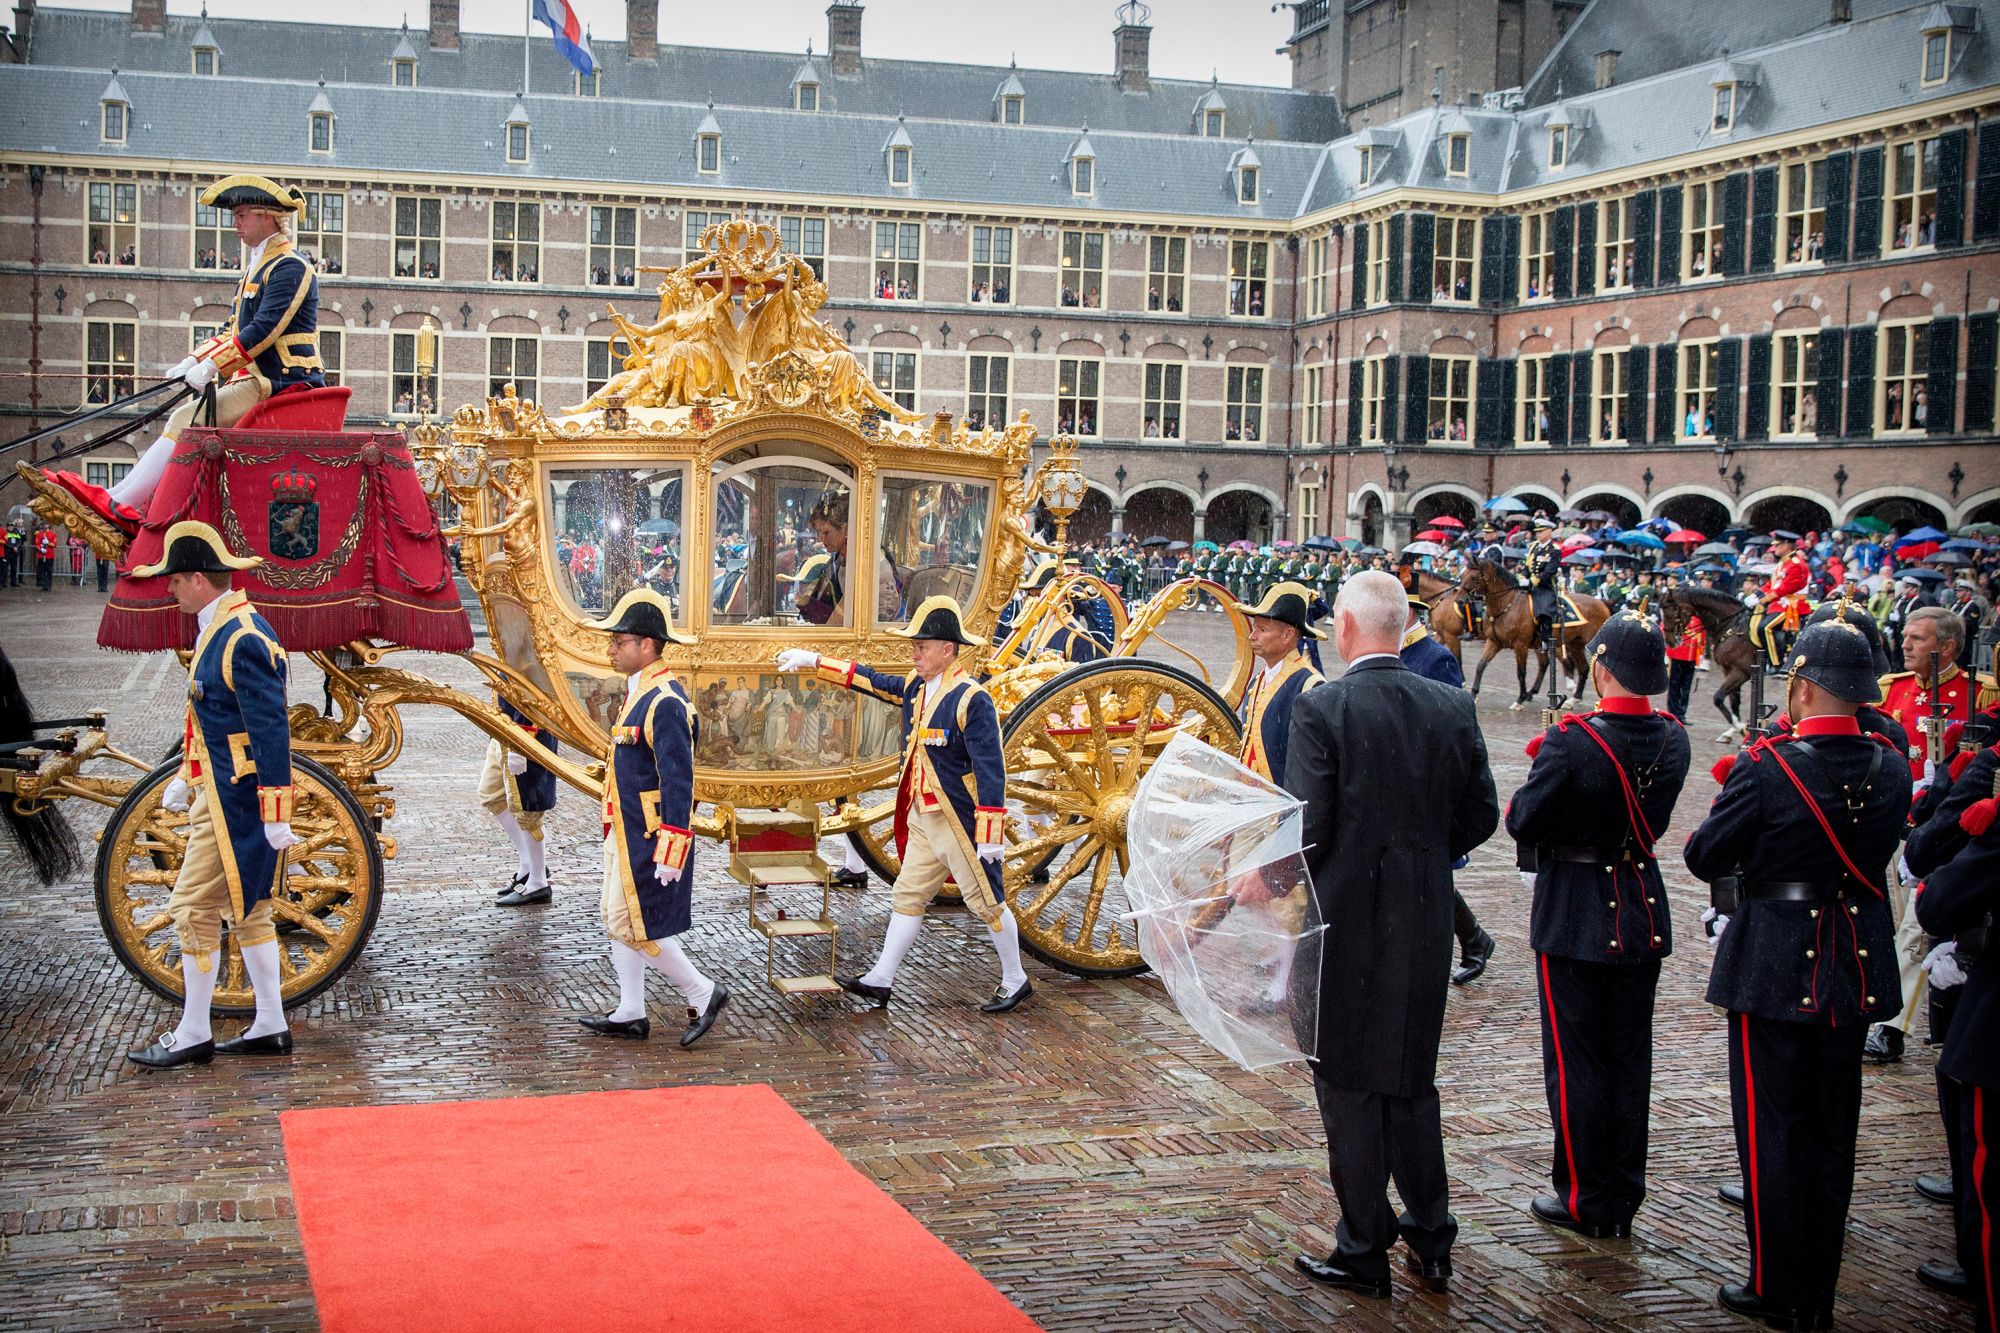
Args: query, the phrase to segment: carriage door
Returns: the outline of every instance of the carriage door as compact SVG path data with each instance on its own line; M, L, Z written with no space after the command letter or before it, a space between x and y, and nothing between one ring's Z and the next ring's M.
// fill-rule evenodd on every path
M982 585L990 529L992 488L986 481L889 473L883 475L878 522L875 607L877 624L901 626L928 597L943 595L953 597L968 620L976 613L973 603Z

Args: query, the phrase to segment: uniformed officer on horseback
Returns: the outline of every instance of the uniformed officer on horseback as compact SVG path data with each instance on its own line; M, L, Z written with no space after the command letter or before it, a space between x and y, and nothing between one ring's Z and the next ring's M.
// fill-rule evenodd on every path
M1532 597L1539 643L1546 645L1552 637L1553 628L1561 609L1560 588L1562 550L1553 537L1555 523L1543 514L1534 519L1535 538L1527 547L1522 566L1524 578Z
M1753 613L1749 634L1753 644L1762 650L1771 666L1776 667L1782 663L1789 640L1799 632L1801 621L1810 609L1810 603L1804 594L1810 580L1810 564L1805 554L1797 548L1798 534L1784 530L1771 532L1770 556L1777 568L1756 595L1760 602Z
M1830 1327L1853 1177L1861 1095L1862 1048L1868 1021L1894 1013L1899 999L1890 908L1884 878L1911 802L1909 774L1889 745L1861 731L1854 714L1881 697L1867 641L1857 629L1837 619L1804 631L1788 657L1787 700L1795 731L1759 740L1728 766L1721 793L1684 849L1689 871L1717 888L1710 915L1719 947L1706 998L1727 1012L1731 1091L1751 1262L1749 1281L1719 1289L1723 1307L1783 1327ZM1717 884L1736 878L1734 901Z

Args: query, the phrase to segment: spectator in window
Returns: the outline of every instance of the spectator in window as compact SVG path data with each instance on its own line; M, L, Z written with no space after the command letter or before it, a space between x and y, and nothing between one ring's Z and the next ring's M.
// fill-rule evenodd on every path
M1264 298L1261 290L1253 290L1250 300L1249 313L1253 316L1261 316L1264 312Z
M914 300L914 290L908 279L898 279L896 297L900 300Z
M1094 410L1086 410L1081 416L1080 434L1087 436L1095 436L1097 432L1095 425Z
M1799 410L1790 429L1794 432L1805 432L1815 429L1817 414L1815 396L1813 390L1808 390L1801 396Z
M1444 302L1450 298L1449 288L1446 282L1441 279L1435 284L1432 298L1434 302Z
M1927 212L1922 215L1919 230L1919 244L1927 245L1934 244L1935 238L1935 215L1931 212Z
M538 269L533 265L523 265L517 274L517 280L527 282L538 281Z
M1608 410L1603 415L1600 438L1608 440L1618 437L1614 434L1614 421L1612 413Z
M1690 403L1687 409L1684 426L1684 433L1686 437L1691 438L1697 437L1702 433L1699 413L1695 404Z
M1157 438L1159 434L1159 427L1157 419L1149 415L1144 420L1144 437L1149 438Z
M1548 438L1550 426L1550 419L1546 404L1542 404L1538 407L1537 420L1537 434L1535 438L1539 440L1544 440Z
M136 266L136 246L129 244L121 253L117 262L123 266Z
M110 260L110 255L106 250L99 248L93 250L91 262L94 264L109 264Z
M1445 422L1441 419L1434 419L1429 423L1427 437L1431 440L1442 440L1446 438Z
M492 276L492 280L496 282L506 282L511 280L508 264L501 262L495 264Z
M1165 437L1170 438L1180 438L1180 430L1178 418L1166 418L1165 429Z
M1157 287L1148 287L1147 310L1152 311L1159 311L1162 307L1161 293Z
M412 399L409 391L403 391L396 397L392 410L396 414L408 414L412 412Z
M435 406L429 391L419 393L417 400L418 410L422 412L434 412Z
M1538 279L1532 273L1529 278L1527 292L1527 299L1539 299L1540 293Z
M1634 258L1628 255L1624 261L1623 284L1628 287L1633 285L1636 271Z
M1467 439L1467 424L1463 415L1453 419L1451 438L1457 441L1463 441Z
M1065 307L1073 307L1078 304L1077 297L1071 288L1066 285L1061 288L1060 299L1060 304Z
M1231 441L1237 441L1241 439L1240 429L1236 421L1232 420L1226 425L1225 436L1226 440Z
M1167 299L1167 308L1169 312L1177 313L1182 311L1182 298L1177 294L1170 294Z
M1887 389L1885 397L1884 428L1890 430L1899 430L1904 428L1902 386L1898 383L1892 383Z
M1911 428L1921 428L1927 424L1927 386L1919 382L1914 388L1912 399Z
M620 269L618 280L618 285L625 286L635 286L636 275L633 266L628 263Z
M1009 287L1003 283L995 283L991 300L995 303L1006 303L1009 299Z
M343 272L343 266L341 260L336 256L329 255L323 262L323 271L332 274L339 274Z
M1696 277L1704 276L1707 272L1706 253L1697 249L1691 257L1690 268L1690 275Z
M1088 308L1101 308L1101 299L1098 289L1094 287L1089 290L1083 305Z
M985 301L986 297L986 284L982 283L976 283L973 288L971 296L971 302L978 303Z
M1709 405L1706 410L1704 417L1704 435L1713 437L1715 431L1715 416L1713 406Z
M1818 260L1822 258L1824 245L1823 232L1816 231L1812 233L1808 243L1807 256L1808 260Z

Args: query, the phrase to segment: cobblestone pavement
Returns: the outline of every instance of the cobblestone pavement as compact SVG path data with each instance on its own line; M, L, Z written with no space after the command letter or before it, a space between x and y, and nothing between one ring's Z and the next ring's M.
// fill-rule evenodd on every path
M1749 1327L1714 1307L1714 1287L1743 1273L1742 1223L1713 1193L1732 1174L1723 1023L1700 999L1709 957L1696 923L1704 894L1683 875L1671 876L1681 930L1659 997L1651 1194L1630 1242L1591 1242L1535 1223L1525 1206L1545 1180L1550 1153L1522 892L1504 839L1481 849L1459 882L1500 945L1492 971L1452 1000L1440 1070L1454 1204L1463 1226L1449 1295L1419 1291L1399 1268L1393 1301L1351 1301L1293 1273L1293 1254L1329 1248L1335 1211L1309 1082L1299 1067L1246 1075L1196 1041L1153 980L1082 981L1030 963L1037 996L1013 1016L989 1020L971 1007L994 982L992 954L962 913L932 914L886 1012L858 1012L847 1002L789 1003L759 984L763 952L712 849L703 850L691 954L739 997L698 1050L583 1039L574 1017L606 1009L615 988L595 918L596 813L566 791L550 824L558 896L552 908L505 913L488 905L512 858L471 794L483 741L449 713L410 710L408 748L391 772L399 802L389 895L367 954L332 991L294 1017L296 1057L160 1075L133 1069L121 1055L174 1022L174 1012L118 969L100 932L86 881L33 889L14 863L0 870L0 1329L311 1329L316 1319L283 1162L277 1113L295 1107L481 1098L697 1082L769 1082L862 1169L1046 1328L1083 1330L1379 1328L1636 1329ZM1949 1253L1949 1214L1911 1191L1916 1172L1943 1169L1929 1051L1916 1044L1902 1065L1868 1072L1860 1163L1839 1306L1843 1328L1901 1330L1969 1327L1966 1311L1917 1286L1914 1266ZM0 637L47 716L109 706L114 738L143 753L164 749L178 728L179 676L172 657L108 655L91 646L100 598L92 591L0 591ZM1487 698L1484 719L1503 794L1521 781L1533 718ZM881 885L838 904L857 956L880 940L888 898ZM1707 806L1713 725L1701 724L1677 835ZM675 1029L678 1003L653 981L654 1016ZM440 657L427 670L470 683L463 664ZM521 1254L536 1254L536 1219L521 1218ZM295 695L319 697L307 668Z

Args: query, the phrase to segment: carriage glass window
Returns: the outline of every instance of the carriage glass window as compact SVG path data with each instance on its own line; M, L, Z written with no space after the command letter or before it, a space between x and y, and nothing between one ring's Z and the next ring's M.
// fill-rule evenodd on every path
M677 629L689 623L682 597L686 582L681 573L683 471L677 466L563 467L550 469L546 481L552 581L574 612L598 618L636 586L646 586L666 596L674 608Z
M991 487L985 482L964 480L890 475L883 478L877 537L879 549L877 623L900 626L929 596L952 596L967 613L979 583L991 510Z
M732 451L714 463L712 549L702 553L708 564L708 623L715 625L850 625L860 589L849 571L852 563L866 559L853 509L852 468L829 450L798 441L770 440ZM895 593L885 577L881 582L891 598Z

